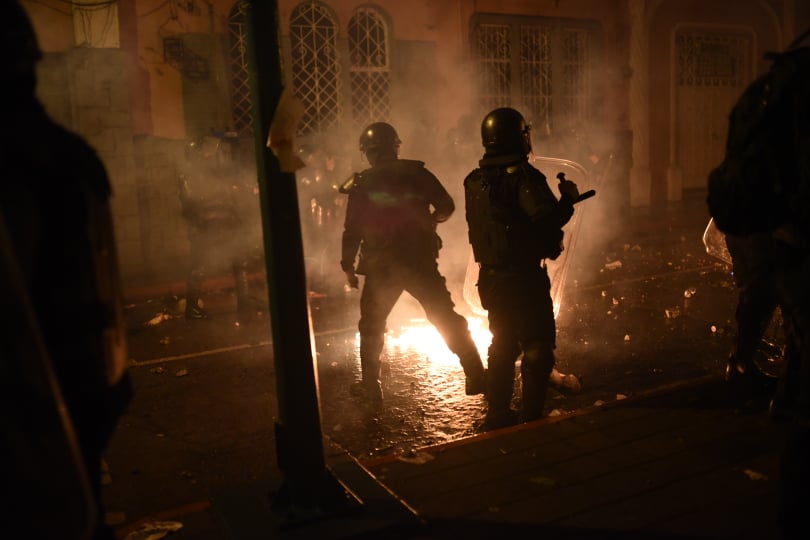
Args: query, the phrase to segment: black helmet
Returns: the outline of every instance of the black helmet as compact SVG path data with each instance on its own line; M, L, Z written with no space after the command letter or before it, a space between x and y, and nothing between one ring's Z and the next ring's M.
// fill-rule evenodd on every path
M393 126L384 122L375 122L366 127L359 139L359 147L361 152L367 153L371 150L382 148L387 149L396 150L401 143L397 133Z
M530 127L520 112L511 108L498 108L487 114L482 122L481 129L482 143L487 155L527 154L531 152Z

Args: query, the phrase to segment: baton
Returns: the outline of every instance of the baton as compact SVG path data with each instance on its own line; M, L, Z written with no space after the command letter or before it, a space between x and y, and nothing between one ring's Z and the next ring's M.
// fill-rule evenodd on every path
M576 204L594 196L597 192L593 189L592 189L580 194L578 198L574 201L573 200L573 204Z

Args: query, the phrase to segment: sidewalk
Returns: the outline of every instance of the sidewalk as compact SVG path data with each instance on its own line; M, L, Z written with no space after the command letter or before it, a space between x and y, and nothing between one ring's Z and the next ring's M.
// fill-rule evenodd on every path
M743 414L728 402L723 381L710 377L558 419L552 419L421 451L411 462L389 457L365 465L377 478L412 507L432 526L430 538L455 538L461 526L464 538L488 538L505 535L516 527L550 538L775 538L777 531L777 468L782 439L781 427L773 423L764 412Z
M777 527L777 469L782 440L782 426L771 421L764 409L743 413L729 400L723 380L710 376L557 418L551 418L427 448L406 456L388 456L359 462L326 440L327 465L359 502L320 519L295 523L271 508L271 492L279 487L279 475L229 486L214 496L178 507L120 529L121 539L147 521L179 520L184 527L170 538L204 540L397 538L403 540L504 538L519 532L555 539L595 539L776 538Z

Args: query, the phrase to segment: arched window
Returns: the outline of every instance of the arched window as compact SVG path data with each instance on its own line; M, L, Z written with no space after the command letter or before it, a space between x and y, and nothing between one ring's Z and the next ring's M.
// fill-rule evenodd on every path
M350 59L350 76L352 103L352 112L355 123L363 126L375 121L387 120L390 112L390 69L388 47L388 28L379 11L370 7L361 7L356 10L348 24L348 43Z
M293 11L290 18L290 30L292 61L292 83L295 94L304 105L304 113L298 128L298 135L323 133L338 124L341 114L339 65L337 55L337 23L328 8L316 2L305 2L297 6Z
M245 13L248 6L246 1L240 0L235 3L229 14L229 54L231 81L231 104L233 127L241 135L252 136L253 132L252 107L248 67L247 52L246 24Z

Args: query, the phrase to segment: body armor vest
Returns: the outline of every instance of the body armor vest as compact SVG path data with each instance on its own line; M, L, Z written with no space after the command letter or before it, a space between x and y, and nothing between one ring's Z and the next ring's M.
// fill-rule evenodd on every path
M476 261L483 265L498 266L523 266L535 264L546 258L556 259L561 251L563 233L561 229L541 230L519 205L519 189L532 189L532 183L537 182L540 189L548 190L548 195L552 196L543 174L526 164L507 167L478 168L465 179L466 214L470 241ZM538 178L529 178L530 173L536 174ZM547 194L538 193L541 197Z
M423 162L410 160L397 160L367 170L353 177L349 192L362 209L359 212L363 241L360 258L367 264L383 261L436 259L438 255L437 238L430 211L429 194L425 192L425 171Z

